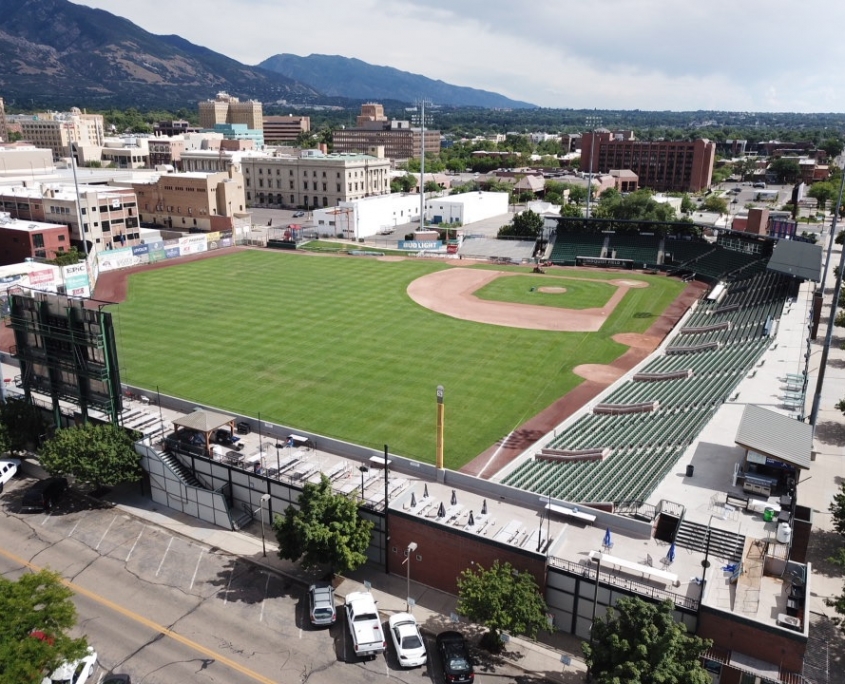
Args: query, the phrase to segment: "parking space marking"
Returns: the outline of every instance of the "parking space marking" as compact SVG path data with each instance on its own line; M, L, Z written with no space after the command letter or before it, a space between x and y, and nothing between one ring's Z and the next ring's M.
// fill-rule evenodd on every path
M259 622L263 622L264 611L267 595L270 579L270 575L268 572L265 585L264 596L262 600L260 613L259 618Z
M114 523L119 515L115 514L112 520L106 529L96 547L95 546L95 550L99 550L100 547Z
M205 656L212 662L218 662L261 684L277 684L276 680L272 679L252 670L228 657L182 635L169 628L159 624L123 606L65 578L61 578L62 584L76 593L85 597L123 616L187 647ZM0 554L16 563L26 567L35 572L44 569L12 553L0 548Z
M81 522L81 519L76 522L76 523L66 537L70 538L74 533Z
M51 513L47 513L49 514L46 514L41 524L41 526L44 526L51 517Z
M168 551L169 551L175 537L170 537L170 540L164 553L162 557L161 561L155 574L156 577L158 577L166 559Z
M136 539L129 551L124 562L128 562L142 535L147 525L143 525L141 530L140 530Z
M227 582L226 591L224 598L224 605L228 604L228 598L229 594L233 575L237 562L236 559L232 564L229 575L229 578Z
M200 552L192 578L189 590L192 590L193 588L202 559L207 550L207 549L203 548Z

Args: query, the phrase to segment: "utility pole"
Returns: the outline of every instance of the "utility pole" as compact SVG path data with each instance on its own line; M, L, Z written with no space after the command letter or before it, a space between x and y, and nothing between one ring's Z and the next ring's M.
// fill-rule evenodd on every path
M601 125L601 118L596 116L592 116L586 118L586 125L590 128L591 132L590 155L588 169L587 199L586 212L586 219L591 218L592 184L593 168L593 159L594 153L596 128Z

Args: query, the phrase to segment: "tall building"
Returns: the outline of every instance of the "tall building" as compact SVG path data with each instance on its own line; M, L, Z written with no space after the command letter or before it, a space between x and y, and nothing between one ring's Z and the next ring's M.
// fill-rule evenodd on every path
M422 152L422 129L412 128L409 121L401 120L389 120L384 114L383 105L375 103L368 103L361 106L361 113L356 120L356 127L337 130L333 133L333 148L335 152L363 154L378 146L384 147L384 156L394 160L402 160L420 157ZM425 130L425 150L427 154L438 154L441 148L440 139L440 130Z
M585 133L582 138L580 167L583 172L607 174L612 170L631 170L638 176L640 186L659 191L697 192L710 187L715 158L715 144L705 139L698 139L694 141L637 141L630 132L619 134L602 129Z
M310 132L310 117L304 116L268 116L264 118L263 128L264 139L267 144L276 144L296 141L300 134Z
M89 158L98 156L99 150L104 144L104 123L102 115L82 113L78 108L73 108L68 112L50 112L15 117L21 127L22 138L38 147L51 149L55 161L77 154Z
M227 93L219 92L215 99L199 103L199 119L200 127L204 129L214 129L217 124L245 124L248 129L262 131L264 126L263 121L263 109L261 103L253 100L242 102L236 97L231 96Z

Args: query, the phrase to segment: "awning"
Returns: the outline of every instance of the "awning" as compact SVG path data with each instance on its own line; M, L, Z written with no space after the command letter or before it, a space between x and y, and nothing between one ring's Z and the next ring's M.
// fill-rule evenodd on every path
M738 445L763 455L771 457L803 469L810 469L813 431L812 426L779 413L749 404L745 409L735 440Z
M197 410L172 421L175 426L183 428L195 430L204 433L208 433L214 430L228 425L236 419L233 416L206 410Z

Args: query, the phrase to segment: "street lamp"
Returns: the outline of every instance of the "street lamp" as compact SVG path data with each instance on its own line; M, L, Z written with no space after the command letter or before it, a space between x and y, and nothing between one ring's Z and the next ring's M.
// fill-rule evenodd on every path
M365 484L365 474L370 470L367 466L362 464L358 469L361 473L361 498L363 502L365 496L364 494Z
M264 521L264 506L271 498L269 494L263 494L260 499L260 511L261 523L262 545L263 556L266 557L267 556L266 549L265 532Z
M413 553L417 548L418 546L416 542L412 542L407 546L406 553L406 557L402 564L407 563L407 571L406 575L407 579L407 591L406 595L407 607L409 613L411 610L410 583L410 576L411 558Z
M711 525L714 517L718 517L724 520L726 516L714 514L710 516L708 521L706 542L705 549L705 557L701 564L703 569L702 574L702 587L699 601L702 602L703 600L706 583L706 578L707 570L710 566L709 557L709 553L712 531Z

